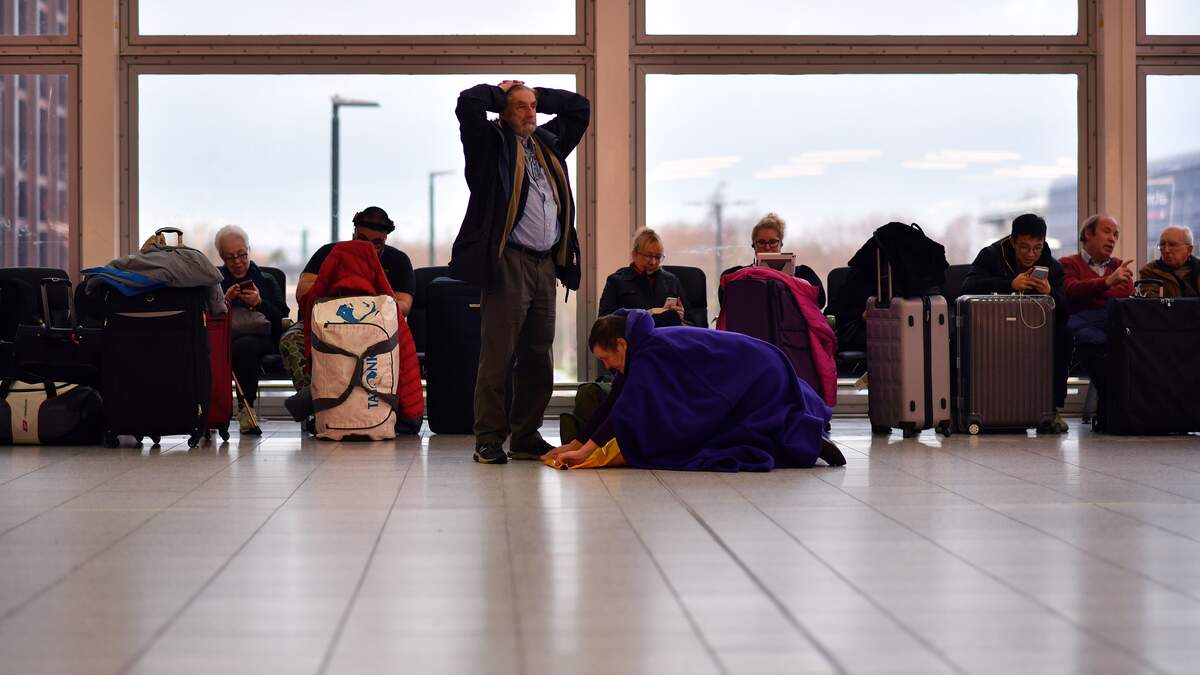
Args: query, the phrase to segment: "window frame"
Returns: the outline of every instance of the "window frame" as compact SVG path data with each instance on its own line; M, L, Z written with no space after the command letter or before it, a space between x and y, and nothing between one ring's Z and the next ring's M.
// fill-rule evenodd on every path
M1136 23L1138 54L1160 54L1169 53L1185 55L1200 55L1200 34L1193 35L1181 34L1148 34L1146 29L1147 23L1147 0L1136 0Z
M1200 76L1200 60L1195 60L1190 63L1162 62L1139 63L1137 70L1137 172L1138 256L1135 263L1139 269L1150 261L1148 250L1147 184L1148 176L1147 135L1147 77L1160 75L1171 76Z
M29 76L34 75L62 75L66 77L66 91L67 113L66 133L67 157L64 176L68 182L66 214L68 222L67 241L68 245L66 271L73 277L81 267L81 215L79 198L82 176L79 158L81 100L80 95L78 57L66 57L51 59L14 58L6 55L0 58L0 74ZM26 203L27 218L37 219L41 204L30 200ZM24 177L25 182L32 182L35 187L24 192L36 192L41 177L35 172ZM13 213L18 213L21 195L13 194ZM30 124L36 129L37 109L30 108ZM57 168L48 168L48 172L56 172ZM52 186L57 196L58 186ZM50 164L58 163L56 158ZM44 178L49 182L49 174Z
M634 26L634 52L677 50L684 53L694 53L696 48L719 53L862 53L869 50L896 49L911 53L988 53L1019 47L1040 47L1043 53L1049 48L1077 48L1092 44L1090 26L1095 25L1095 0L1077 0L1078 6L1076 33L1071 35L992 36L984 35L774 35L650 34L646 32L646 3L651 0L631 0Z
M63 53L64 48L72 48L76 50L80 47L79 26L80 0L68 0L67 9L68 16L66 33L62 35L0 35L0 44L6 55L16 54Z
M121 215L120 250L125 253L135 250L140 240L138 115L139 107L138 76L145 74L185 75L257 74L261 75L312 74L348 75L353 74L403 75L420 74L504 74L523 71L571 74L576 77L577 89L591 100L595 98L594 65L589 57L540 57L509 60L466 58L384 59L385 63L370 58L338 59L336 66L323 57L298 58L289 56L237 59L205 57L178 64L178 59L140 58L126 63L121 77L121 154L120 211ZM576 226L582 250L581 279L576 307L577 377L583 382L592 359L581 346L585 344L598 294L594 281L595 257L594 243L595 201L595 125L593 121L577 149L576 190Z
M352 35L170 35L141 33L139 22L139 0L121 0L122 48L124 54L164 47L196 53L244 53L249 49L287 50L297 54L325 52L332 54L362 54L393 53L410 54L435 52L444 53L447 48L463 54L476 54L500 49L515 57L529 51L517 47L555 48L564 53L578 53L581 49L590 52L594 32L590 30L593 0L575 0L575 33L567 35L534 34L522 35L410 35L404 34Z
M888 59L865 59L860 65L852 66L840 59L838 64L813 62L787 64L769 63L753 65L744 62L728 62L715 64L710 60L692 62L676 59L673 63L641 62L635 65L634 84L636 88L632 148L636 168L634 180L634 202L631 215L633 223L645 223L649 167L646 155L646 74L787 74L792 75L825 74L1072 74L1078 77L1077 106L1078 215L1080 219L1097 210L1099 201L1097 96L1098 76L1094 59L1075 59L1053 64L1035 62L1019 65L1006 61L987 63L973 61L951 66L939 60L918 63L906 60L904 65Z

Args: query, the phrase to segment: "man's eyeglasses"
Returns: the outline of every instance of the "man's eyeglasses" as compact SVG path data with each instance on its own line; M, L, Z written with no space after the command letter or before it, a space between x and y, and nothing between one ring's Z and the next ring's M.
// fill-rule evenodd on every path
M756 248L772 248L780 246L782 242L782 239L758 239L753 242Z
M1160 250L1181 248L1187 246L1187 243L1177 242L1161 242L1157 245Z
M224 262L229 263L241 261L248 259L248 250L243 250L239 252L229 255L221 255L220 257Z
M639 251L635 251L637 255L644 258L648 260L656 261L660 262L666 258L665 254L650 254Z
M1044 244L1033 246L1020 244L1013 246L1017 252L1029 254L1040 254L1044 248Z

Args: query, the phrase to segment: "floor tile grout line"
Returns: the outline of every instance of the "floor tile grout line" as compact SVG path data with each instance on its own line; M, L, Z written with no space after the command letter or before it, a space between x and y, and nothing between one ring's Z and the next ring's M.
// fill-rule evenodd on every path
M1157 672L1165 675L1169 673L1140 654L1116 642L1088 627L1081 625L1064 612L1006 580L1001 576L978 565L963 555L956 552L934 539L924 534L874 505L817 476L821 480L894 523L987 577L1046 611L1080 632L1109 646ZM934 482L924 479L898 467L897 470L956 495L995 513L1002 514L982 503L964 496ZM1033 530L1038 530L1027 524L1014 521ZM853 450L864 455L862 450Z
M83 455L86 450L82 449L75 452L67 454L62 457L46 463L16 476L11 477L0 482L0 488L12 482L20 479L42 470L43 469L62 464ZM8 446L0 446L11 450L16 449L16 446L10 445Z
M1012 474L1005 474L1018 479L1035 484L1076 499L1081 503L1089 504L1110 513L1195 543L1200 543L1200 539L1188 534L1138 517L1106 506L1109 502L1099 502L1092 500L1084 500L1045 484L1028 480ZM1198 505L1197 501L1189 497L1144 484L1097 471L1072 463L1063 461L1062 463L1109 477L1127 481L1136 485L1186 499L1189 505ZM959 454L943 448L940 450L965 461L971 461L992 470L998 470ZM1052 456L1039 453L1023 448L1022 451L1049 460L1054 460Z
M395 494L374 541L355 586L339 620L318 668L317 675L324 675L331 664L334 654L343 634L347 623L362 589L387 526L394 511L400 495L419 454L418 449L410 459L398 486Z
M717 534L715 530L688 502L663 480L658 471L651 471L654 477L710 536L718 545L738 566L795 629L812 644L815 650L823 656L836 673L845 673L850 672L834 655L831 651L814 636L791 610L769 588L757 574L753 572L741 557Z
M618 510L626 524L634 535L659 576L663 581L693 632L712 661L722 675L730 675L730 672L718 653L707 637L675 586L646 542L641 533L633 523L624 507L613 493L602 472L596 472L597 477Z
M1200 503L1200 500L1190 496L1181 494L1136 480L1112 474L1102 470L1096 469L1050 455L1037 452L1026 447L1018 447L1019 450L1028 454L1051 461L1054 461L1086 471L1141 487L1184 499L1191 503ZM1170 465L1160 464L1160 465L1170 467ZM1192 473L1200 473L1191 471L1187 470Z
M965 675L968 671L952 659L942 650L917 631L899 619L895 613L860 587L771 515L738 488L730 483L723 475L721 479L752 507L805 551L828 569L838 578L905 633L936 656L953 671Z
M77 494L59 503L49 507L12 526L0 531L0 538L29 523L57 510L78 499L85 496L122 477L144 466L137 464L108 478ZM39 470L47 467L39 467Z
M12 618L22 610L46 594L65 581L72 575L139 531L163 513L173 507L209 481L229 468L243 457L239 456L228 462L178 498L170 504L157 510L120 537L105 546L71 568L23 602L0 615L0 625ZM68 503L109 482L105 481L90 490L63 503ZM109 480L113 480L129 472L124 472ZM50 510L59 509L60 505Z
M148 640L117 672L121 674L129 672L153 647L158 641L224 571L229 565L288 502L311 477L336 452L336 448L330 452L313 467L299 484L284 499L227 558L175 612L155 630ZM243 458L241 455L227 466L230 466Z
M506 471L500 476L501 504L503 511L505 534L505 542L509 567L510 589L510 594L512 605L512 625L516 642L516 649L518 673L523 675L528 673L528 659L526 653L523 624L521 620L520 606L517 588L517 579L508 509L507 492L504 477L510 473Z
M1193 601L1200 602L1200 595L1194 595L1185 589L1175 587L1168 583L1152 577L1141 571L1130 568L1125 565L1085 549L1049 531L1020 519L1013 515L957 492L952 489L935 481L927 481L931 484L974 503L1013 522L1029 528L1101 562L1131 574L1157 586L1183 596ZM962 461L982 467L1008 477L1037 486L1076 500L1076 504L1095 506L1109 511L1095 502L1083 499L1052 487L1028 480L959 455L949 450L938 448L933 450L946 454ZM1135 518L1113 511L1116 514L1137 522L1143 522ZM1147 526L1167 532L1165 529L1146 523ZM1186 537L1180 537L1188 541L1194 541Z

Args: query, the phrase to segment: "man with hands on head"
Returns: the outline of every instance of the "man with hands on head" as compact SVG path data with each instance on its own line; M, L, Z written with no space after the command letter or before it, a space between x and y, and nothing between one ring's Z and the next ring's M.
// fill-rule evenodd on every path
M481 287L481 347L474 400L475 462L501 464L511 458L536 460L552 447L538 433L553 389L552 345L554 340L556 280L570 291L579 288L580 257L567 159L585 135L590 119L590 102L576 92L540 87L532 88L517 80L506 80L497 85L479 84L460 93L456 108L470 198L450 259L450 277ZM506 412L505 393L511 366L513 394L511 412ZM540 127L537 123L538 112L555 116ZM502 446L511 437L508 454ZM498 113L499 119L489 119L488 113Z

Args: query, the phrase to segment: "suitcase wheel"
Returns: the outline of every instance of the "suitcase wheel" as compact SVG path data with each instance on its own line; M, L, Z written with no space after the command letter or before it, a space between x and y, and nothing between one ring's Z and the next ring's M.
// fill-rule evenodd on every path
M948 437L952 435L952 424L948 421L943 421L942 423L938 424L936 428L936 432L944 436Z
M134 438L138 444L139 445L143 444L144 436L142 435L135 435Z
M151 435L150 438L152 442L153 446L159 446L160 444L160 439L161 437L157 435Z
M228 441L230 437L229 429L229 425L225 424L218 428L218 433L222 440L223 441Z
M981 426L977 423L971 423L967 429L968 433L972 435L978 435L981 431Z
M920 435L921 431L915 424L904 424L901 428L903 438L912 438Z
M200 441L201 435L197 433L189 436L188 443L188 448L194 448L198 447Z
M891 427L882 425L871 424L871 433L874 435L889 435L891 432Z
M115 448L119 446L119 441L117 435L110 432L105 432L103 440L103 445L108 448Z

